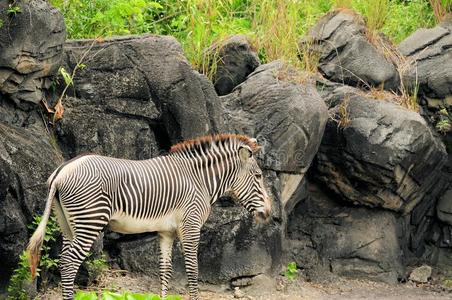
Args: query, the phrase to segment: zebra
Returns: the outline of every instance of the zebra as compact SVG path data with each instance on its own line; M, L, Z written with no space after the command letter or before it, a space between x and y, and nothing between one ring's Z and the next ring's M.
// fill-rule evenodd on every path
M78 269L102 230L108 225L112 231L127 234L147 232L158 232L159 240L159 273L162 300L167 296L168 282L172 275L172 247L176 236L180 239L184 255L190 300L199 299L197 255L201 228L209 216L212 204L221 196L229 195L253 214L257 222L267 222L271 214L272 205L263 181L262 172L254 155L260 149L256 140L243 135L229 134L217 134L192 139L172 146L168 154L145 160L129 160L90 154L74 158L59 166L48 179L48 194L42 220L30 239L27 249L29 254L32 277L35 277L46 225L52 210L55 214L63 235L63 245L60 261L63 295L63 299L73 299L74 281Z

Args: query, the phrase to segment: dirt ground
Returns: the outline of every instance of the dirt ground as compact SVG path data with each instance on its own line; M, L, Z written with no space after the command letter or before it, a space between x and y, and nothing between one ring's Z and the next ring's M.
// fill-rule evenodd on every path
M393 285L362 280L343 279L339 277L325 283L318 283L308 282L301 276L291 282L280 276L270 278L264 275L253 278L253 284L249 286L243 286L237 291L227 285L216 285L200 284L201 299L208 300L244 299L257 300L266 300L271 299L280 300L309 300L362 299L376 299L399 300L403 299L414 300L452 299L452 290L446 288L437 283L417 284L410 282ZM112 270L101 276L96 284L92 285L82 290L89 291L99 291L106 289L117 291L149 292L158 293L159 287L157 279L144 276L140 276L123 271ZM184 300L188 298L184 281L175 279L171 281L170 294L180 294ZM39 294L40 299L61 299L61 289L56 287Z

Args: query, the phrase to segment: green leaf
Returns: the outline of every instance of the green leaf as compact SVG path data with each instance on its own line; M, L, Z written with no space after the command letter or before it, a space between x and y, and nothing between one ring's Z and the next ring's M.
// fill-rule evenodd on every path
M66 85L68 86L72 84L72 78L70 74L68 73L64 67L60 67L59 72L62 76L64 80Z
M98 300L98 298L96 292L91 292L87 293L82 291L78 291L75 295L74 299L77 300Z
M126 300L126 296L121 294L108 291L103 291L102 296L102 300Z
M128 300L160 300L160 296L153 294L146 294L132 293L126 292L125 295L125 299Z

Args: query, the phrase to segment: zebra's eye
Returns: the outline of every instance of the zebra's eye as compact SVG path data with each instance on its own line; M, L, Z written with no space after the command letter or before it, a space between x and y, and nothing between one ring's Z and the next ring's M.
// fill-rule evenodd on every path
M256 174L255 176L259 181L262 177L262 174Z

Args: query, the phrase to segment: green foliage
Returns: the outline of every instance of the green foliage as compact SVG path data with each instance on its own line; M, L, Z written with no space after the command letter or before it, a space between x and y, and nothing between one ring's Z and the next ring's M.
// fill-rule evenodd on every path
M73 84L73 80L71 76L64 67L60 67L58 71L58 72L63 78L66 85L67 86L71 85Z
M389 5L384 24L381 29L381 31L392 39L396 43L400 42L420 27L433 27L435 24L435 19L431 7L426 0L412 0L410 1L389 1Z
M435 127L439 133L445 134L451 131L452 131L452 123L450 120L446 119L441 119L443 120L438 121Z
M97 296L96 292L87 292L79 291L75 294L74 299L77 300L98 300L98 296Z
M101 257L93 259L89 259L89 256L85 263L89 276L89 281L93 281L109 268L105 255L102 255Z
M298 272L297 265L295 262L289 262L287 266L287 268L285 272L284 271L284 276L288 279L292 281L295 280L296 277Z
M27 253L24 251L20 256L18 266L14 271L9 283L7 290L8 295L6 299L9 300L28 300L28 295L26 289L27 285L31 284L32 279L31 278L30 267Z
M60 231L56 218L52 215L48 220L45 232L44 240L41 251L41 256L38 270L38 274L41 278L41 285L46 288L49 278L50 272L56 270L58 266L59 259L55 258L51 256L51 250L55 243ZM42 219L42 216L36 215L33 220L31 224L27 226L30 230L30 231L34 231L38 226Z
M160 296L155 294L147 294L127 292L122 293L118 293L110 291L103 291L101 300L161 300ZM88 292L78 291L75 295L75 300L98 300L98 295L94 292ZM177 295L168 295L164 300L182 300L182 297Z
M195 68L208 75L212 64L205 57L204 50L214 42L218 42L233 34L245 34L253 41L253 45L264 63L281 58L308 70L315 66L314 58L307 57L308 61L299 63L298 54L304 49L297 49L297 42L322 15L334 8L341 7L353 8L364 16L372 30L382 31L394 41L399 42L420 27L432 27L435 23L435 17L429 0L320 0L316 1L308 0L153 0L49 0L64 13L69 38L92 38L113 35L151 33L175 36L181 43L188 58ZM451 0L433 0L438 2Z
M14 16L18 13L19 13L23 12L21 11L21 7L15 4L15 0L13 3L9 4L7 9L6 10L7 14L10 15L14 15Z

